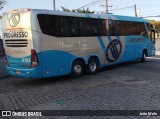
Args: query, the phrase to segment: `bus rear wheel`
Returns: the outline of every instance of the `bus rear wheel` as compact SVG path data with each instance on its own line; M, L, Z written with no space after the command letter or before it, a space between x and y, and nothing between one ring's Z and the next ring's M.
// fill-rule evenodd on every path
M77 78L81 76L83 74L84 70L84 66L83 62L79 60L75 60L72 65L72 71L71 75L73 78Z
M98 70L98 60L96 58L93 58L89 59L89 60L86 70L87 68L87 73L90 74L95 74Z

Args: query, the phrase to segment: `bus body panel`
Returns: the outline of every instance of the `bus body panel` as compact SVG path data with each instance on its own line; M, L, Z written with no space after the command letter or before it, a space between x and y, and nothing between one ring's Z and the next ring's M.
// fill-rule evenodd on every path
M91 18L111 20L121 20L135 22L141 22L145 24L150 22L140 18L128 17L126 16L108 15L83 14L75 13L56 12L45 10L31 10L20 13L23 19L23 14L28 14L24 18L27 16L27 21L29 25L25 27L26 24L21 22L14 28L9 26L8 24L14 24L8 20L7 15L3 16L3 34L11 32L27 32L28 36L25 38L15 38L18 39L23 39L21 40L27 39L27 47L17 48L8 48L5 40L14 40L14 38L6 38L4 35L4 44L9 65L10 66L6 66L9 73L13 76L28 78L43 78L63 75L70 74L72 69L72 64L74 60L78 59L82 59L86 65L87 65L90 58L94 56L98 59L100 67L102 67L120 63L130 61L141 58L143 50L146 49L148 52L148 56L153 56L155 52L155 48L154 44L150 41L150 36L147 37L139 35L131 35L127 36L119 35L114 36L112 35L101 36L73 37L59 37L48 35L42 32L38 18L38 14L52 15L69 16L83 18ZM38 66L34 68L30 68L31 62L31 49L33 49L36 51L38 60ZM12 13L9 18L10 18L12 14L19 13L18 11ZM12 18L13 22L16 20ZM17 73L18 70L21 73ZM12 41L8 41L9 43Z
M29 68L30 69L26 68L28 69L22 68L15 68L8 66L6 66L6 68L9 74L12 76L24 78L28 78L26 79L31 78L38 78L36 79L41 78L43 78L42 72L42 68L41 65L36 66L38 67L32 68L31 69ZM39 57L40 57L41 57L41 53L37 53L38 58L39 58L39 62L42 62ZM19 72L21 73L17 73L17 71Z
M30 68L31 58L31 50L33 46L32 45L32 32L30 28L31 27L30 23L30 12L20 11L21 12L16 11L12 11L7 13L3 16L2 22L5 22L5 24L2 24L3 37L3 41L7 59L8 61L8 65L11 67L19 69L21 68L24 69Z

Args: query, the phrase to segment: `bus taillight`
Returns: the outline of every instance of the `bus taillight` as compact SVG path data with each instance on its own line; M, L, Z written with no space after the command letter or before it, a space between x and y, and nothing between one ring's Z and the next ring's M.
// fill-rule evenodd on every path
M34 68L34 67L38 66L38 60L36 51L33 49L31 49L31 64L30 68Z
M8 66L8 62L5 50L3 48L4 54L4 62L6 66Z

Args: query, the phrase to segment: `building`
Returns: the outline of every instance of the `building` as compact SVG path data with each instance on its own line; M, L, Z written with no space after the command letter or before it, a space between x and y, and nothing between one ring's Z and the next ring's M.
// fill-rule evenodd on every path
M3 43L1 38L0 40L0 80L2 76L3 77L8 75L5 67L3 55Z

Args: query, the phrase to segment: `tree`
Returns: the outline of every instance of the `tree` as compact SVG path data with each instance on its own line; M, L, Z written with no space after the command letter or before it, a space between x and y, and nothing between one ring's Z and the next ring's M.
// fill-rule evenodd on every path
M152 25L158 30L160 31L160 21L150 20L149 20Z
M78 8L80 9L76 9L70 10L67 8L65 8L61 6L62 10L66 12L72 12L85 13L89 13L94 14L96 12L94 11L90 11L89 8L85 9L84 8L82 9Z
M8 1L4 0L0 0L0 11L6 3Z
M5 5L7 1L5 0L0 0L0 10L2 10L4 5ZM2 18L1 14L0 16L0 20Z

